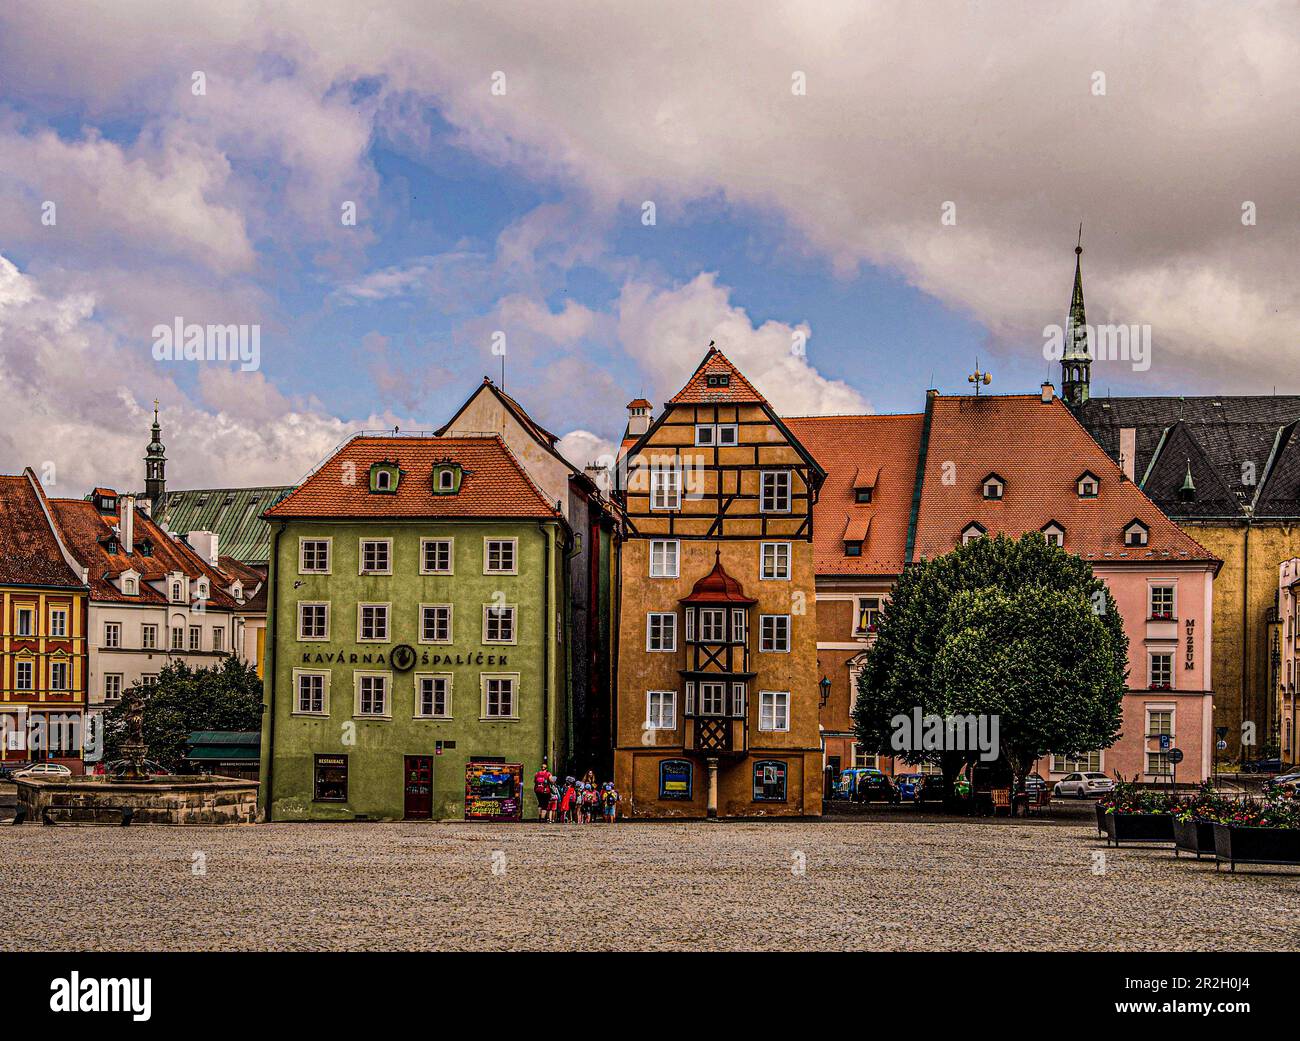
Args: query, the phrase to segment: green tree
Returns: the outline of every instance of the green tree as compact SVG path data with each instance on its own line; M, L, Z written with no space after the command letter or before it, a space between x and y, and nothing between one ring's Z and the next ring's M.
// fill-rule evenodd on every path
M1109 746L1117 738L1126 673L1127 641L1114 599L1086 561L1048 544L1042 534L1029 533L1016 540L1004 536L977 539L938 558L923 561L903 571L882 614L876 640L861 674L854 719L858 741L881 754L898 754L891 744L895 716L912 716L914 710L943 717L981 713L995 706L999 714L999 740L1020 759L1042 741L1030 737L1051 731L1050 751L1069 752ZM947 794L961 768L977 759L977 753L949 749L915 753L907 759L933 762L942 769ZM1064 697L1074 722L1050 726L1044 714L1054 711L1038 702ZM1021 637L1014 651L995 642L1011 633ZM1027 644L1028 626L1037 631L1033 648ZM1069 659L1069 672L1053 664Z
M171 771L183 768L189 732L201 730L257 731L261 728L263 687L253 666L228 655L219 666L209 669L194 669L182 661L169 662L161 671L154 686L133 685L143 698L143 736L148 748L148 756ZM125 697L105 715L105 761L121 759L120 746L126 738L125 706L127 702Z

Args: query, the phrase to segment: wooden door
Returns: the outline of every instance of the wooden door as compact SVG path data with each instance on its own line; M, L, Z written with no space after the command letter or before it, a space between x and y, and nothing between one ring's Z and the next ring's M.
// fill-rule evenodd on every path
M433 760L432 756L423 755L413 756L407 755L404 762L404 818L410 820L429 820L432 815L432 790Z

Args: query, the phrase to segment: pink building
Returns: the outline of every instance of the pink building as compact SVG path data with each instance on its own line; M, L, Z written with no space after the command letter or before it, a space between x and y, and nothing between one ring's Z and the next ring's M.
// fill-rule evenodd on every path
M1297 689L1300 685L1300 558L1293 558L1282 563L1279 570L1278 611L1278 718L1280 722L1280 756L1285 764L1295 764L1300 758L1300 731L1297 726Z

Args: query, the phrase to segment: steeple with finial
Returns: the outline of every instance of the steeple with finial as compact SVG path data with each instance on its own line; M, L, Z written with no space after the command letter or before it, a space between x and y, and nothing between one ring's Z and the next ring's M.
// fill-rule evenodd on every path
M158 510L163 504L165 493L165 450L161 440L161 429L158 412L159 401L154 399L154 414L150 441L147 447L144 459L146 467L145 497L149 499L151 513L157 516Z
M1063 355L1061 360L1062 372L1062 398L1068 405L1075 406L1081 405L1088 400L1090 393L1090 369L1092 354L1086 318L1081 276L1082 228L1080 223L1078 241L1075 248L1076 262L1073 291L1067 321Z

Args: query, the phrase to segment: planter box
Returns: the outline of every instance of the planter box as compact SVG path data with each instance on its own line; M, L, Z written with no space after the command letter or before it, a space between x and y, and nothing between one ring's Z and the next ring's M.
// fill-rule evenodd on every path
M1215 823L1213 827L1216 858L1216 868L1226 861L1234 872L1236 863L1295 865L1300 865L1300 830L1294 829L1231 826Z
M1104 837L1107 833L1106 823L1107 815L1105 806L1098 802L1095 806L1097 832L1099 836Z
M1173 817L1169 814L1113 813L1106 815L1106 827L1108 842L1117 846L1126 843L1170 843L1174 842Z
M1181 821L1175 818L1173 824L1176 857L1182 851L1195 854L1198 860L1205 854L1215 854L1214 826L1212 822L1200 821Z

